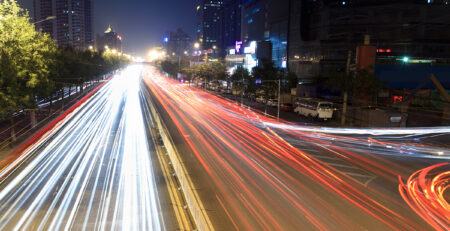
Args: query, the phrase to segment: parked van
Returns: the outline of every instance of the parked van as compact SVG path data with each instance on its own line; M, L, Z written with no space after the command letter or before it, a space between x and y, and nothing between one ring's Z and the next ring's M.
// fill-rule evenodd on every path
M327 120L332 118L334 109L333 107L333 103L331 102L326 101L318 99L310 98L298 98L296 102L294 112L296 112L300 115L317 119L323 120Z

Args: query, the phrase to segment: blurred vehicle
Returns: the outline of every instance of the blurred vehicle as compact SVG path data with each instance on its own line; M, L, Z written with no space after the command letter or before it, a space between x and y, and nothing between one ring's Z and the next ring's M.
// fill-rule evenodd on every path
M300 115L320 120L327 120L332 118L334 109L333 108L333 103L331 102L326 101L318 99L310 98L298 98L296 102L296 106L294 110L296 112Z
M280 110L287 111L289 112L294 110L293 104L289 103L284 103L280 104Z
M256 102L259 103L265 104L266 103L266 99L262 96L258 96L257 98L256 96Z
M278 106L278 100L276 99L271 99L267 100L267 106L271 106L274 107Z

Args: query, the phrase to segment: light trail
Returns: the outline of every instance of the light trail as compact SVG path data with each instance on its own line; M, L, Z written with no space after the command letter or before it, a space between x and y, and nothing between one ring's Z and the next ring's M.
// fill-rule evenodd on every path
M449 133L448 128L439 128L433 131L426 129L417 130L385 131L381 130L373 131L358 129L353 133L351 129L342 129L338 132L327 132L333 129L307 127L297 126L266 117L242 107L235 103L167 78L150 68L144 79L160 109L166 116L166 122L172 124L186 144L184 155L190 152L211 180L216 194L216 206L223 206L223 217L217 218L216 222L223 224L223 218L228 216L229 224L223 230L237 229L248 230L298 230L299 226L306 230L353 230L357 229L380 230L426 230L431 228L425 221L420 219L403 201L401 197L395 189L398 184L398 176L407 178L415 166L425 166L430 163L447 161L448 149L407 142L401 138L387 141L385 135L419 135L435 133ZM378 178L369 186L360 182L354 175L369 174ZM405 166L398 159L413 162L413 166ZM444 156L431 156L430 152L444 153ZM376 137L367 136L377 133ZM406 159L412 156L417 158Z
M448 200L450 199L450 163L441 163L420 170L411 175L405 184L400 177L400 180L399 190L403 198L413 210L437 230L450 230L450 205Z
M140 74L143 67L137 65L129 67L110 81L78 109L68 116L36 143L29 147L26 151L31 157L21 164L18 169L5 179L0 186L0 230L68 230L72 229L105 230L115 229L126 230L166 230L162 218L150 154L150 150L141 105ZM18 162L25 161L19 158Z

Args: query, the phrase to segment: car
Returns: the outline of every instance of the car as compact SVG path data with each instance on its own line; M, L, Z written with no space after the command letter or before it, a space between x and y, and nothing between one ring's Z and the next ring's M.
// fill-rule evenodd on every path
M278 106L278 100L276 99L271 99L267 100L267 106L271 106L274 107Z
M289 103L284 103L280 104L280 110L286 111L290 112L288 111L293 111L294 109L293 104Z
M257 98L256 96L256 101L257 103L261 103L265 104L266 103L266 99L262 96L258 96Z

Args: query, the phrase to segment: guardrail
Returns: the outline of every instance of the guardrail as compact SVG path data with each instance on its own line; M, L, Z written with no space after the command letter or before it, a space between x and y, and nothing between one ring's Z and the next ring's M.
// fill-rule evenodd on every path
M155 105L150 97L148 97L150 107L150 111L157 126L159 130L162 139L167 151L173 167L180 183L182 189L184 193L188 208L189 208L193 219L196 225L198 230L207 231L213 231L214 229L203 205L199 197L195 191L195 189L191 180L188 176L188 174L183 164L175 147L174 147L172 139L164 123L160 118L159 113L155 110Z

